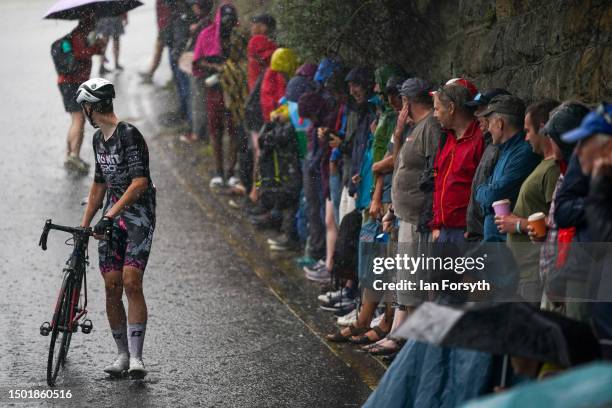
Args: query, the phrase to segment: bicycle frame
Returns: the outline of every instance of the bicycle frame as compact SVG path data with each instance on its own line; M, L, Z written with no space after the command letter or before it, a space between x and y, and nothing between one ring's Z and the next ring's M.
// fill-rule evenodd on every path
M73 331L79 320L87 314L87 291L86 268L89 264L87 250L89 235L73 233L74 243L74 250L66 263L67 267L63 269L66 283L72 283L73 290L71 294L70 305L70 320L64 330ZM81 283L83 283L83 292L84 298L82 307L79 311L78 305L81 289ZM57 297L56 308L62 300L63 284ZM57 323L54 319L51 324L52 330Z

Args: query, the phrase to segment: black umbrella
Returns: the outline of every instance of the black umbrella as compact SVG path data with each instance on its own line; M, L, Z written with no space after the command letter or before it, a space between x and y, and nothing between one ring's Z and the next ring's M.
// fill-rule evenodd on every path
M44 18L49 19L54 19L77 20L92 14L99 18L117 16L126 12L143 4L141 1L135 0L60 0L49 9Z
M599 343L588 325L555 313L537 309L525 303L503 303L492 305L479 305L464 309L457 309L432 303L426 301L391 335L402 338L409 338L442 346L466 348L502 355L506 354L569 367L597 359L599 355Z

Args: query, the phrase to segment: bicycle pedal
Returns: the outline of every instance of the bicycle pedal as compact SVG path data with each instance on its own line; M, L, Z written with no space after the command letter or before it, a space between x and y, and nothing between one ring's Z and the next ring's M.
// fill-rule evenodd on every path
M51 330L51 326L49 322L44 322L40 327L40 334L43 336L47 336L50 334Z
M90 319L86 319L83 321L84 322L80 324L81 330L84 334L90 334L93 328L93 324L91 320Z

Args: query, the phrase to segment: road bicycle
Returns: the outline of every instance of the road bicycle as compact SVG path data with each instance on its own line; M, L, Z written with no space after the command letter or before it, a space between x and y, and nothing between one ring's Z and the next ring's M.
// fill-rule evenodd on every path
M47 365L47 382L49 386L54 386L60 369L64 367L72 336L80 327L83 334L88 334L92 331L93 325L90 319L87 319L87 291L86 268L89 264L88 249L89 238L94 235L91 228L77 227L71 227L53 224L49 218L45 223L39 244L46 252L48 234L52 229L69 233L73 236L66 241L66 245L70 245L74 248L63 270L63 277L51 322L44 322L40 327L40 334L44 336L51 335ZM110 227L104 234L104 239L109 240L111 231ZM83 288L83 295L81 298L81 288Z

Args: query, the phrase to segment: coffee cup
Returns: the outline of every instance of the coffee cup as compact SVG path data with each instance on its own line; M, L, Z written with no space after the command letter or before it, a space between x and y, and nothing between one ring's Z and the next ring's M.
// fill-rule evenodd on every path
M533 214L528 217L528 223L532 228L537 238L541 238L545 237L547 232L546 220L546 215L542 212L538 212Z
M511 214L511 210L510 206L511 202L507 199L503 199L495 202L492 205L495 215L500 216L504 216L509 215Z

